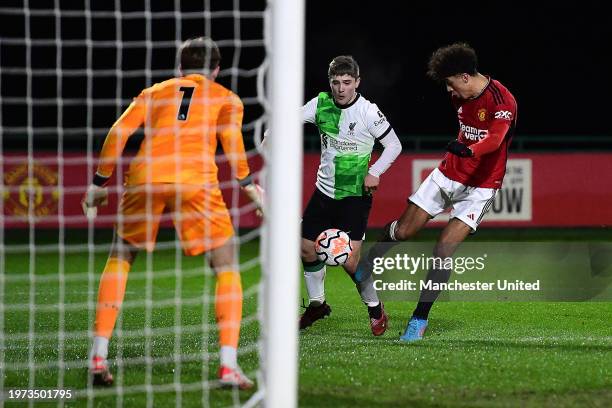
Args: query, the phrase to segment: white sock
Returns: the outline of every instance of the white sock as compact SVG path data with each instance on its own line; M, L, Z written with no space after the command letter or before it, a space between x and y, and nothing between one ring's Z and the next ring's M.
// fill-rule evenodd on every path
M108 349L109 339L101 336L95 336L94 338L93 345L90 356L90 360L95 356L103 357L102 358L107 360L108 353Z
M320 270L312 272L308 271L304 271L305 281L310 303L317 305L322 304L325 300L324 286L324 282L326 271L325 263L322 266Z
M220 364L229 368L233 369L237 369L237 349L233 347L229 346L222 346L220 349Z

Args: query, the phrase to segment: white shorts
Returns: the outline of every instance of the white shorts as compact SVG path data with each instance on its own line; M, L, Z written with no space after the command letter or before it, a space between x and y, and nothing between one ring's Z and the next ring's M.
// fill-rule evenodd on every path
M452 207L450 217L459 219L470 227L473 233L493 204L497 189L466 186L448 178L436 167L422 183L416 192L408 198L410 201L431 215L432 218L441 213L448 208Z

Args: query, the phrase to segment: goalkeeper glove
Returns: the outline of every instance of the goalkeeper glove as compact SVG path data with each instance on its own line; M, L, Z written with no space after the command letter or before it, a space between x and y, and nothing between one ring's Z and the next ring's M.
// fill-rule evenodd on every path
M452 140L454 141L449 142L447 146L446 145L446 150L451 153L464 158L473 156L473 151L466 145L462 143L457 140Z
M256 213L259 217L263 217L263 213L264 191L262 187L255 183L252 183L241 187L242 189L256 206L257 208Z
M97 215L97 207L101 205L108 205L108 190L106 187L100 186L94 184L90 184L87 189L81 202L82 208L84 213L88 219L94 219Z

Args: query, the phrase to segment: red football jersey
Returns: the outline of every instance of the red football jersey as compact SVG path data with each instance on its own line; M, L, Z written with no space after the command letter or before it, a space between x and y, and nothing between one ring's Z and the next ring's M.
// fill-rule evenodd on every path
M517 117L517 105L514 97L500 82L489 78L489 82L480 95L471 99L462 99L452 96L452 102L457 112L459 124L458 140L468 146L474 144L487 137L490 128L497 121L506 121L510 125L499 148L480 157L462 158L447 152L439 166L440 171L448 178L467 186L499 189L502 185L503 178L505 174L508 149L515 129Z

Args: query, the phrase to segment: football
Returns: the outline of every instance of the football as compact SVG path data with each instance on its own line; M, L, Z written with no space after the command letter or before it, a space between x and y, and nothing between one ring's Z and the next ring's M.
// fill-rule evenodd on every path
M352 251L352 247L350 238L347 233L341 230L332 228L324 231L318 236L315 242L315 251L319 260L320 260L331 266L339 266L346 263Z

